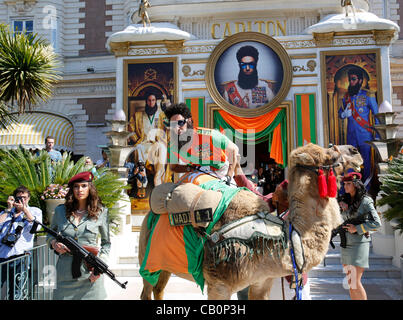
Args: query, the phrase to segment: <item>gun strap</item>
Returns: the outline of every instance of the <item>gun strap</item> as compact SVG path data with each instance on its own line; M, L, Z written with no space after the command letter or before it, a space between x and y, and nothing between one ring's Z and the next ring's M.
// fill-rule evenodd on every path
M77 255L73 255L72 268L72 275L73 279L79 278L81 275L80 267L81 267L82 258L81 258Z

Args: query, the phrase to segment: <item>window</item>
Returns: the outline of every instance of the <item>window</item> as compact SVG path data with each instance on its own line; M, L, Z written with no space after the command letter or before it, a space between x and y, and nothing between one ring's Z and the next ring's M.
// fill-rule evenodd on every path
M12 23L12 25L14 33L21 33L25 32L28 34L33 34L33 20L14 20Z

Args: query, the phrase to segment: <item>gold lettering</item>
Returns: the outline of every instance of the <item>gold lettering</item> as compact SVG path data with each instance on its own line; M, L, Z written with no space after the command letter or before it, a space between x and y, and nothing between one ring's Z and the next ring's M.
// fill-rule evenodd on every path
M216 36L216 27L220 27L220 24L213 24L211 28L212 38L214 39L218 39L220 38Z
M275 32L276 26L274 22L272 21L266 21L266 34L270 36L275 36ZM270 25L273 25L273 29L271 33L270 31Z
M264 24L264 21L257 21L254 23L258 25L258 32L261 33L262 33L262 24Z
M235 22L235 33L244 32L245 32L245 24L242 22ZM242 30L240 31L239 25L240 26L242 26Z
M277 36L279 36L279 30L281 30L284 37L286 34L286 32L287 20L284 20L284 26L281 25L280 21L276 21L277 27Z
M233 22L225 22L224 26L219 23L215 23L211 25L211 35L212 39L219 39L228 37L232 35L234 30L234 34L248 31L248 32L256 30L255 32L264 33L270 36L287 36L287 20L279 21L280 20L271 21L263 21L259 20L257 21L253 21L239 22L241 21Z
M225 25L224 34L224 38L232 35L231 29L230 27L230 23L227 22Z

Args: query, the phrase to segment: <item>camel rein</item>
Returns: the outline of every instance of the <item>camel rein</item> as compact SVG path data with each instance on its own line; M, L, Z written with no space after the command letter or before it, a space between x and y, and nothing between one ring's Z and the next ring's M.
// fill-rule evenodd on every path
M320 169L325 170L327 171L335 168L341 165L339 162L329 165L317 166L311 166L307 165L297 164L296 167L306 169L314 172L317 174L318 174Z

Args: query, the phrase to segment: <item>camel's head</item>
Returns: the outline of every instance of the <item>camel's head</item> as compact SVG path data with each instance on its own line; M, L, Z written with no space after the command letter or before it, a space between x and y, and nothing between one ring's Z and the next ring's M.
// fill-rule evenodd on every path
M354 146L350 145L334 145L327 150L328 157L332 160L329 160L334 163L340 163L340 166L335 168L337 175L339 175L342 173L346 173L348 169L352 169L356 172L360 172L360 168L363 163L363 160L358 150Z

